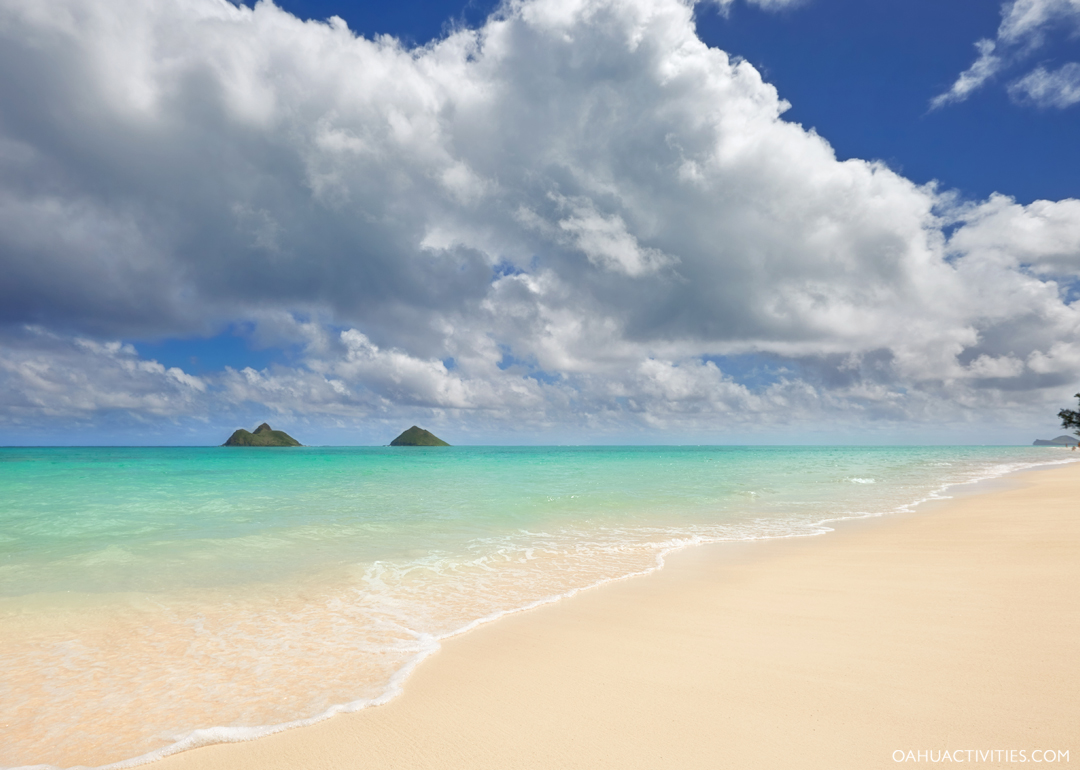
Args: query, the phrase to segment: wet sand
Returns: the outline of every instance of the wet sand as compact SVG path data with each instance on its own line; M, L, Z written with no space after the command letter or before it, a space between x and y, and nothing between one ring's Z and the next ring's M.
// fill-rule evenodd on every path
M148 765L156 770L391 768L621 768L884 768L963 763L981 767L1030 767L1045 750L1071 753L1053 766L1080 761L1080 464L1018 474L991 491L922 507L914 514L850 523L817 538L695 548L672 555L664 571L592 589L560 603L513 615L448 641L408 679L404 695L386 704L247 742L195 748Z

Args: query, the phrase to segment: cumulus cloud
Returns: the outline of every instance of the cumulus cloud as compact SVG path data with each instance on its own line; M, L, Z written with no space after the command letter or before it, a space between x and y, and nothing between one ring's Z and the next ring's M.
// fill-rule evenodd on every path
M1030 270L1045 276L1056 276L1068 279L1080 276L1080 200L1070 199L1057 202L1040 201L1024 206L1007 196L996 194L980 204L966 206L958 213L965 225L955 232L948 244L955 254L975 255L983 265L991 262L1015 270Z
M199 408L207 389L206 382L175 367L168 368L155 361L141 358L133 346L116 341L103 343L80 337L62 337L37 326L5 331L0 346L0 395L3 399L0 420L7 424L34 423L42 417L81 418L104 412L119 411L154 417L172 417L192 414Z
M1080 0L1014 0L1002 6L1002 18L995 40L983 39L976 42L977 58L969 68L960 74L949 89L931 100L932 109L963 101L1002 71L1023 61L1044 46L1051 30L1064 27L1075 33L1080 31ZM1030 101L1042 107L1052 106L1064 108L1080 100L1069 98L1077 89L1077 64L1070 63L1051 73L1041 66L1009 85L1009 93L1014 99Z
M484 425L685 427L708 428L783 420L966 420L975 403L1034 410L1080 370L1072 347L1078 316L1070 293L1077 256L1078 201L1016 203L1002 196L967 204L906 179L879 163L837 159L826 139L782 118L788 105L751 65L703 44L694 33L693 8L678 0L521 0L506 4L478 30L460 30L415 50L392 38L357 38L341 21L303 22L267 1L250 8L219 1L0 0L0 186L1 322L17 332L42 363L55 359L50 382L108 383L79 403L149 415L258 408L316 419L357 420L406 414ZM223 369L187 383L115 340L210 334L243 322L260 345L296 347L302 352L286 366ZM11 373L4 386L42 419L78 408L75 396L34 401L32 379ZM740 355L771 361L768 378L755 384L740 380ZM108 406L104 391L130 405Z

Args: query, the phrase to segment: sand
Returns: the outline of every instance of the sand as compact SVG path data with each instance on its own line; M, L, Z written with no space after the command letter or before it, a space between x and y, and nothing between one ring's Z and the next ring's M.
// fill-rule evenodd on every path
M922 507L913 514L842 525L835 532L815 538L688 549L670 557L664 571L587 590L568 600L508 617L448 641L410 677L403 695L388 704L250 741L195 749L152 763L153 770L357 768L622 768L877 768L938 765L945 762L987 767L1047 766L1045 751L1059 764L1080 765L1080 464L1016 475L993 491Z

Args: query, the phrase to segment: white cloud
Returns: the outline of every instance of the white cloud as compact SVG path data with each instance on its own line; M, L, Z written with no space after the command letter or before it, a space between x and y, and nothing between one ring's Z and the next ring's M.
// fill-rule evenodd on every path
M976 42L975 46L979 55L969 68L960 74L949 90L933 98L930 105L933 110L951 103L963 101L972 93L982 87L986 82L1000 71L1006 65L1003 57L997 54L997 44L991 40L984 39Z
M1035 48L1043 44L1049 27L1064 20L1075 24L1080 16L1080 0L1015 0L1002 6L1002 21L998 31L998 39L1008 44Z
M1002 6L1002 18L995 40L984 39L976 42L978 57L968 69L961 73L949 89L931 100L931 110L963 101L1002 71L1023 61L1045 45L1048 33L1054 28L1072 27L1074 32L1080 30L1080 0L1014 0ZM1009 92L1015 98L1024 96L1040 106L1066 107L1080 100L1080 96L1071 100L1069 95L1075 92L1077 77L1073 69L1077 65L1069 63L1052 74L1040 67L1010 85Z
M804 4L810 0L745 0L748 4L757 6L762 9L767 11L774 12ZM724 14L728 13L731 7L735 4L736 0L712 0L713 4L717 5Z
M1008 90L1011 97L1016 101L1032 103L1039 107L1050 107L1065 108L1080 102L1080 64L1070 62L1055 70L1049 71L1040 66L1023 77L1011 83Z
M461 30L414 51L391 38L358 39L340 23L303 22L266 1L250 9L210 0L148 4L134 0L0 0L0 245L6 280L0 283L0 324L48 328L19 355L45 366L39 402L26 369L9 369L7 414L60 415L64 410L129 409L140 414L221 414L251 406L317 419L354 420L422 413L461 424L667 428L770 424L796 411L805 420L963 421L975 402L1026 415L1080 373L1070 347L1079 321L1067 284L1076 273L1080 201L1017 203L1001 196L966 206L869 161L838 161L826 139L782 118L788 106L752 66L706 46L695 35L692 7L678 0L530 0L508 4L479 30ZM70 341L198 334L249 323L255 342L301 349L291 364L200 375L201 389L125 348L90 350ZM743 375L739 355L773 363L759 382Z
M1005 356L994 358L984 354L976 359L968 365L967 370L970 376L981 378L1006 378L1015 377L1023 372L1025 363L1011 356Z
M655 272L666 266L674 265L679 260L654 248L642 247L635 236L628 232L626 224L620 215L605 216L597 211L589 199L576 202L557 196L558 201L572 212L558 222L558 227L569 236L569 244L586 255L590 262L597 266L633 277L637 277Z
M1042 374L1073 373L1080 368L1080 345L1068 342L1057 342L1052 345L1048 351L1035 351L1028 359L1027 364L1031 370Z
M0 411L0 424L35 423L43 417L60 419L91 416L104 412L121 411L146 417L171 418L193 414L201 408L207 385L205 381L174 367L167 368L156 361L140 358L133 347L116 341L103 343L79 337L63 337L40 328L31 326L7 332L0 343L0 391L3 395L3 407Z
M955 254L976 255L982 264L994 263L1009 270L1028 269L1045 276L1080 277L1080 200L1071 199L1055 202L1042 200L1023 206L1006 196L995 194L983 203L968 207L960 214L965 224L950 238L949 247Z

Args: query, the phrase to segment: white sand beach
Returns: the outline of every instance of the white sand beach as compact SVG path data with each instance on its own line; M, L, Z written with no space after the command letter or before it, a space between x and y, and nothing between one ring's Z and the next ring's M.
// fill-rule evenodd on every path
M845 524L823 537L695 548L676 553L660 573L609 584L558 603L507 617L450 640L410 676L403 695L388 704L243 743L214 745L173 755L153 764L154 770L392 768L831 768L863 769L961 763L984 767L1080 763L1080 463L1014 475L993 490L921 507L917 513Z

